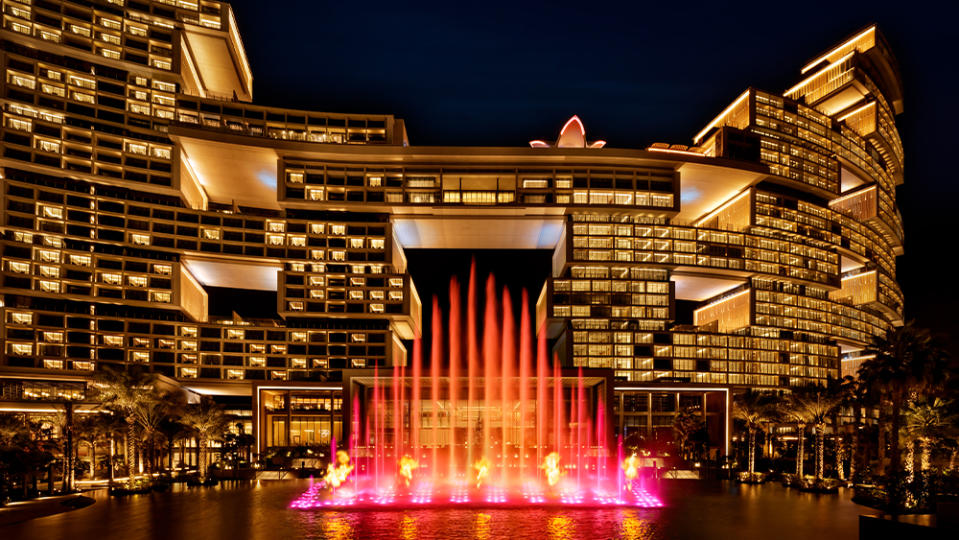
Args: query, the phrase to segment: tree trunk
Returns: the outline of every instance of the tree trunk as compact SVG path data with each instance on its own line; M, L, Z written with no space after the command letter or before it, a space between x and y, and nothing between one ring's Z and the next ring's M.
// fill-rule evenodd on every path
M805 426L800 425L797 430L798 434L797 449L796 476L801 480L804 474L804 444Z
M901 450L899 436L901 430L903 399L897 395L893 400L891 414L892 414L890 435L890 466L893 477L898 477L902 467L901 458Z
M205 439L201 438L197 438L198 450L198 476L202 482L205 478L206 466L205 460L206 456L205 447Z
M877 428L877 440L878 444L877 448L878 460L878 474L885 475L886 469L886 459L887 451L886 447L888 442L886 432L888 429L888 414L880 403L879 407L880 413Z
M825 441L824 426L821 422L815 426L816 438L816 456L815 475L816 479L822 479L824 472L824 443Z
M749 428L749 446L748 453L749 451L748 464L748 471L751 477L755 470L755 444L756 434L754 428Z
M860 441L860 437L861 407L857 404L854 408L854 419L850 455L849 478L854 485L857 481L857 476L859 469L857 461L860 456L860 451L859 447Z
M127 424L127 428L125 436L126 441L125 456L127 475L128 476L127 483L128 487L132 488L134 484L134 455L136 451L136 446L134 428L134 420L131 416L126 419Z
M108 472L108 483L109 489L113 487L115 476L115 469L114 465L115 461L115 436L111 433L109 442L110 446L108 462L109 471Z
M64 404L66 424L65 422L65 449L64 454L65 468L65 472L63 480L63 490L66 492L72 491L74 486L74 476L75 472L74 459L73 428L73 403L68 402Z
M91 479L96 481L96 438L90 443L91 451Z

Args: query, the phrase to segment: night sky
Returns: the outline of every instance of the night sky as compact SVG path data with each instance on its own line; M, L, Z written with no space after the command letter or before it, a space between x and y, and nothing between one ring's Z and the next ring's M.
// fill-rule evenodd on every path
M261 104L335 112L392 114L406 121L411 145L525 146L531 138L554 139L565 120L575 113L583 119L589 139L606 139L610 147L643 148L654 142L691 144L691 137L748 86L779 92L800 80L799 69L808 60L875 21L899 60L905 88L905 111L897 120L906 151L906 180L898 195L906 232L906 255L899 259L899 279L905 291L907 316L943 335L959 357L959 339L953 336L959 286L953 259L957 185L952 144L957 123L956 23L959 7L950 2L782 2L748 3L632 2L619 6L609 3L452 2L413 6L406 2L271 2L249 0L232 2L254 76L254 101ZM410 268L426 306L433 286L446 281L414 264ZM486 253L490 268L510 268L509 256ZM412 261L443 261L435 255L413 256Z

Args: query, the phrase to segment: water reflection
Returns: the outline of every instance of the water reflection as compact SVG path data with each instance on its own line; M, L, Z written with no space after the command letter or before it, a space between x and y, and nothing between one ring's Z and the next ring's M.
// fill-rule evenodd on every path
M324 537L333 540L343 540L355 538L355 532L352 521L349 516L338 515L335 513L332 515L328 515L321 521Z
M523 508L391 510L358 512L289 510L288 505L305 488L306 482L263 482L258 488L248 484L223 485L212 489L177 487L171 492L117 499L98 497L94 505L71 512L0 528L0 538L7 540L46 538L88 539L107 538L142 539L199 538L253 539L298 538L404 538L457 540L507 538L511 540L589 538L617 538L645 540L680 538L736 538L740 540L768 540L770 531L775 531L776 540L807 540L811 538L856 538L858 515L867 510L849 502L850 493L843 492L838 496L811 496L774 485L734 487L728 484L687 481L664 482L659 488L667 507L662 509L571 509Z
M490 537L490 527L492 516L482 512L477 512L474 520L475 532L475 537L479 540L488 540Z
M547 525L547 529L548 537L554 540L569 540L576 538L575 531L575 526L572 519L565 515L556 515L549 518Z
M400 536L405 540L414 540L418 537L416 519L408 514L404 514L400 526Z
M644 519L637 510L628 509L626 510L620 510L619 520L621 524L621 534L622 538L630 540L649 540L654 538L654 528L652 519Z

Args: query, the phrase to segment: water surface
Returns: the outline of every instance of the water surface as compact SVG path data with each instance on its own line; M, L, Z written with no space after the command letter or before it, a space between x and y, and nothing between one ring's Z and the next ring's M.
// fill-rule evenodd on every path
M111 538L171 540L190 539L370 538L441 539L568 539L591 538L666 539L735 538L741 540L796 540L855 539L858 535L858 514L874 512L849 501L850 491L841 491L838 496L806 494L777 485L741 486L726 482L664 481L658 489L667 508L657 509L454 509L398 510L356 512L288 510L287 504L308 487L308 480L218 486L214 488L180 488L171 492L121 498L107 498L99 491L97 503L86 508L0 528L0 537L5 540L24 539L106 540Z

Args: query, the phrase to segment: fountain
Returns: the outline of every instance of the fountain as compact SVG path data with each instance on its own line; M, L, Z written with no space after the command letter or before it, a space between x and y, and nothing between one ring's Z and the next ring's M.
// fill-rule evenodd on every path
M424 373L422 340L414 340L410 378L406 376L406 366L393 366L391 375L382 377L377 366L362 399L358 391L352 398L349 452L332 447L328 474L291 503L291 508L370 509L403 506L503 506L518 505L596 507L603 506L662 507L660 499L648 491L637 471L635 455L624 458L621 438L617 438L616 453L611 455L603 391L587 385L580 367L575 377L563 377L558 356L549 365L545 331L534 339L528 294L523 290L518 330L510 296L505 287L499 296L493 276L487 279L481 334L478 323L477 279L474 262L468 284L465 328L461 317L460 287L455 277L451 280L449 311L445 326L438 299L433 297L429 373ZM461 375L465 357L466 375Z

